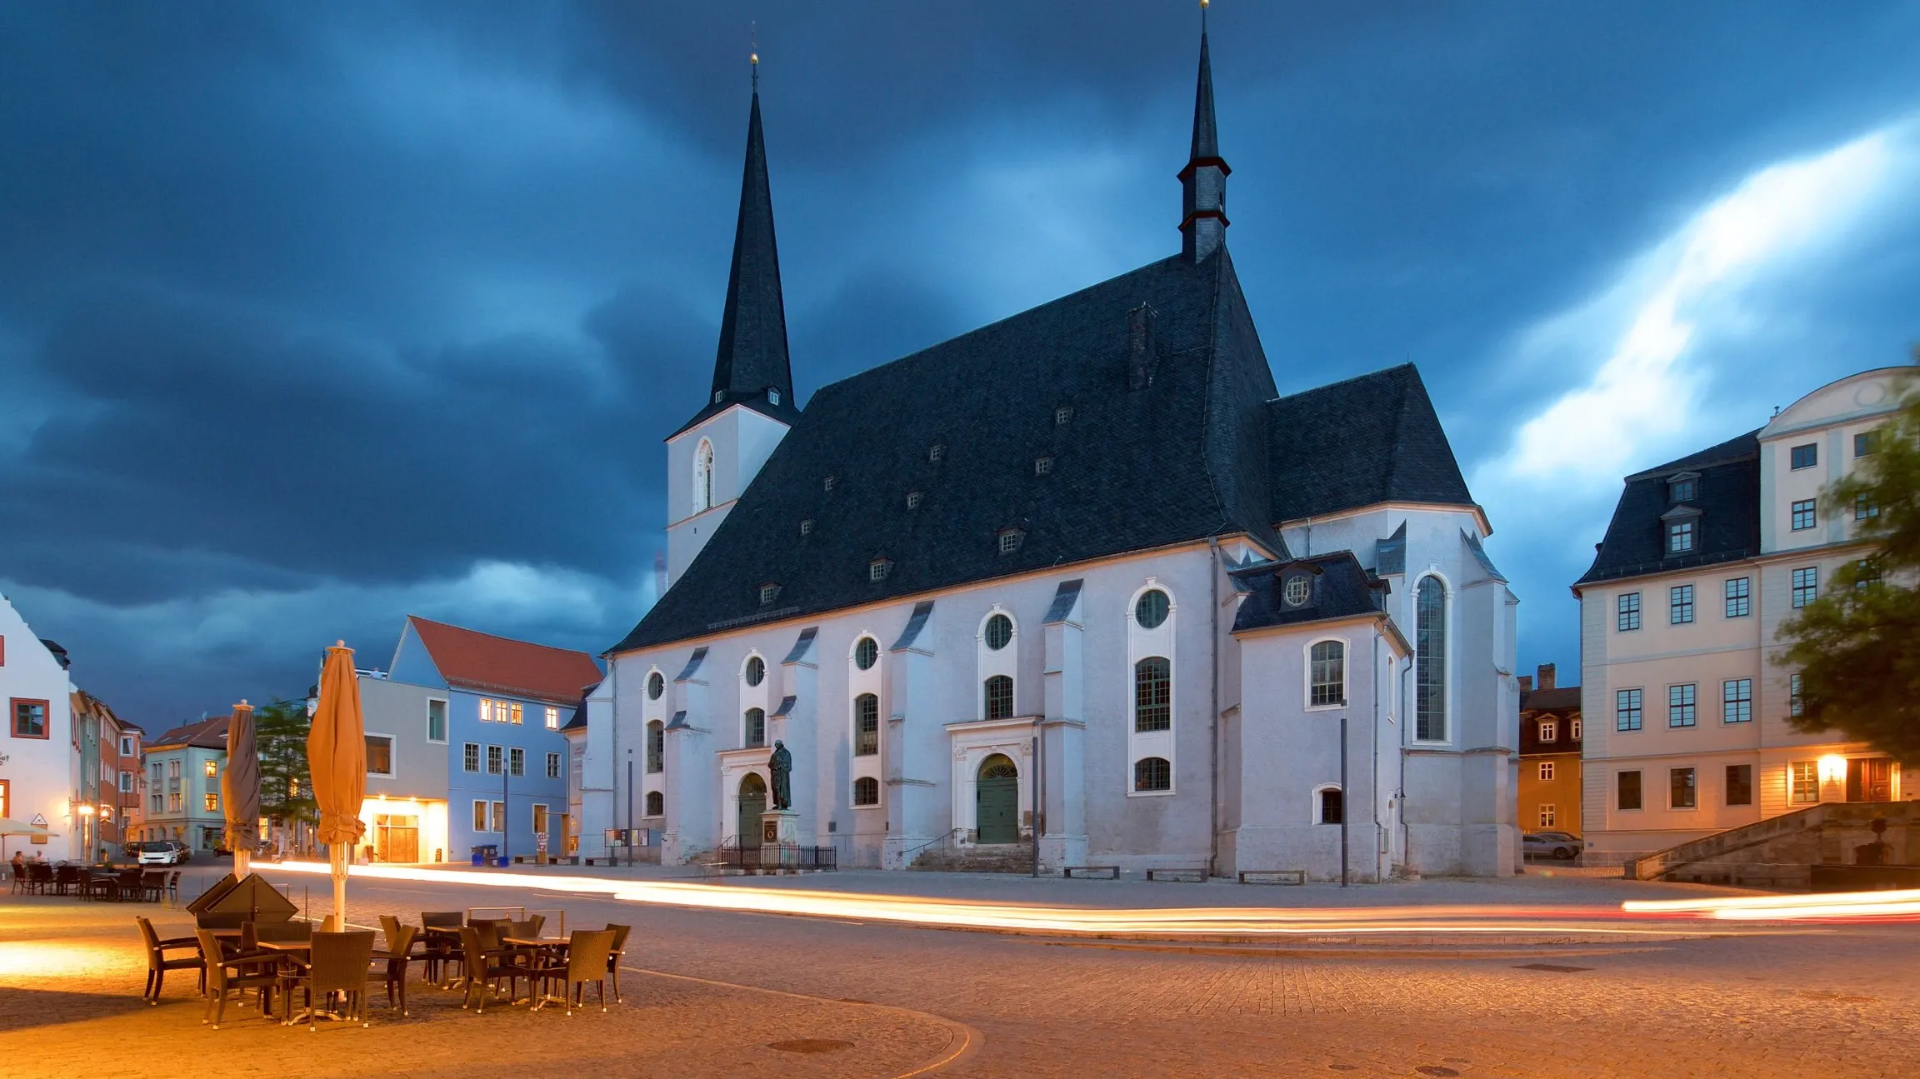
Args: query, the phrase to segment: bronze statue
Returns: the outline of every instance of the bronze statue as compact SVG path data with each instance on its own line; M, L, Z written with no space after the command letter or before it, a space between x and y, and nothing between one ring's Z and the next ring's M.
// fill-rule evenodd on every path
M782 741L776 740L774 751L769 761L769 766L772 777L772 794L773 808L777 810L786 810L791 808L791 790L790 775L792 767L792 757Z

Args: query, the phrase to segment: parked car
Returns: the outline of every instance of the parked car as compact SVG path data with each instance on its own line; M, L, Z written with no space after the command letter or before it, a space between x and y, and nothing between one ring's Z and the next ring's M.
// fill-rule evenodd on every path
M1582 852L1583 844L1579 838L1565 832L1550 831L1523 835L1523 855L1549 856L1557 860L1571 860Z
M171 840L142 842L139 846L138 861L140 865L176 865L188 862L191 858L191 850L179 841Z

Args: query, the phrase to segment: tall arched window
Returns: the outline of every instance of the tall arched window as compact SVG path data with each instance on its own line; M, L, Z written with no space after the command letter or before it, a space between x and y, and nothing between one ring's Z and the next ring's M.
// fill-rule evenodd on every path
M651 774L663 772L664 740L664 727L660 721L656 720L647 724L646 753L646 771Z
M1135 792L1166 791L1171 789L1171 773L1170 764L1166 759L1159 757L1146 757L1136 762L1134 770L1134 788Z
M854 701L855 735L854 756L877 755L879 747L878 699L875 694L860 694Z
M766 743L766 720L764 710L756 707L747 710L744 717L743 745L749 748L764 747Z
M1341 641L1322 641L1311 645L1309 671L1309 706L1325 706L1346 704L1344 659L1345 647Z
M1446 667L1447 655L1446 596L1444 587L1437 578L1429 576L1422 579L1416 590L1416 739L1443 742L1447 737L1447 707Z
M989 720L1012 718L1013 713L1013 678L1003 675L995 675L986 679L984 685L985 718Z
M646 794L646 803L645 815L655 817L662 816L664 812L664 802L663 793L658 791L651 791Z
M1170 708L1171 690L1169 661L1163 657L1146 657L1135 664L1136 701L1135 712L1135 732L1165 731L1170 729Z
M703 439L696 450L694 465L694 512L701 512L713 506L713 481L714 451L710 441Z

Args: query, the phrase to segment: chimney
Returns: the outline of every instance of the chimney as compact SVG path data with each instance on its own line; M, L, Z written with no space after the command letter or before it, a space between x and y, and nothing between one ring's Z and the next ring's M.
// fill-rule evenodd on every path
M1141 390L1151 384L1157 365L1157 348L1154 336L1155 313L1150 306L1143 304L1130 312L1130 335L1128 365L1128 382L1130 390Z
M1545 690L1555 689L1556 665L1551 663L1537 665L1537 683L1540 689Z
M1523 675L1518 677L1519 690L1522 695L1532 692L1534 685L1534 680L1532 676L1527 676Z

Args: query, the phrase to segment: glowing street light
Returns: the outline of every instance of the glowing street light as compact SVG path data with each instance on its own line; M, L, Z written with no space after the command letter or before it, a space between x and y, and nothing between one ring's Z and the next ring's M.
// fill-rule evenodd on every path
M1817 764L1819 778L1822 784L1838 782L1845 778L1848 770L1848 762L1846 758L1837 754L1830 754L1820 757Z

